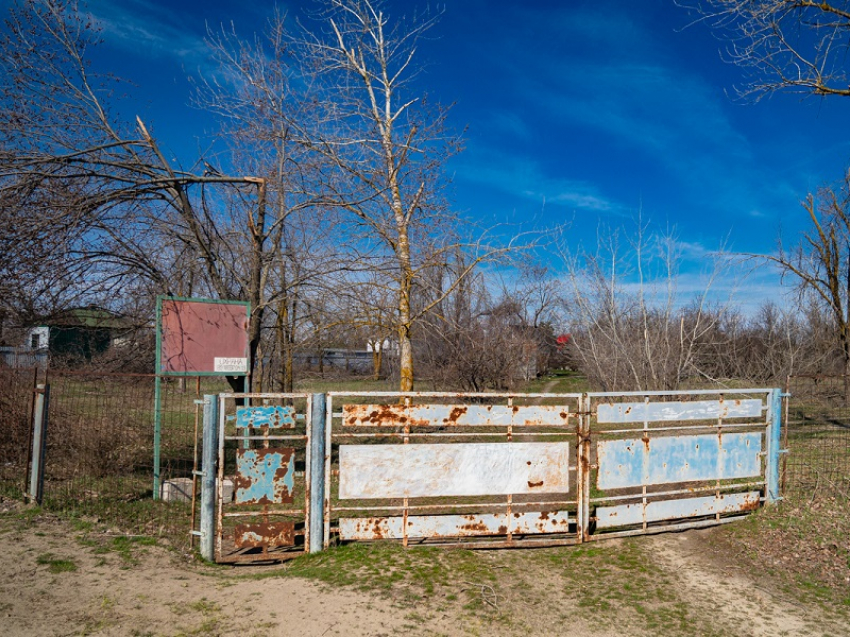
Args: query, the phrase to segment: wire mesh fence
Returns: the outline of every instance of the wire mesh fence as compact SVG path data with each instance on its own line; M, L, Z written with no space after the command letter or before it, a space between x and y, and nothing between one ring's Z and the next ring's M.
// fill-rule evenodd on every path
M43 505L49 509L103 518L135 532L168 536L188 546L192 511L190 497L178 497L168 502L153 499L155 393L156 375L100 373L93 371L57 370L1 370L0 403L4 416L0 446L0 488L5 496L19 498L24 497L32 424L32 398L35 382L48 382L50 390L44 471ZM160 467L161 482L182 478L184 484L190 483L202 425L201 407L194 402L205 393L217 393L226 389L222 378L161 378L160 416L161 420Z
M30 369L20 369L0 368L0 495L20 500L24 494L31 441L32 423L33 390L38 371Z
M850 390L850 379L843 376L789 376L785 392L790 394L786 404L785 448L790 450L783 462L782 482L784 491L790 495L804 495L816 493L819 489L830 489L846 497L850 492Z

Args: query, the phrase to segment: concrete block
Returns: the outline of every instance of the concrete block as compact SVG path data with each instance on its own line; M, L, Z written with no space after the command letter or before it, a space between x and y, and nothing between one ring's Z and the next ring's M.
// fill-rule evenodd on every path
M161 489L161 499L164 501L191 502L192 496L192 478L174 478L163 482Z
M192 478L173 478L162 483L161 492L161 499L164 501L174 501L191 502L192 498ZM223 500L227 503L232 502L234 491L234 482L229 478L225 478L221 483L223 486L222 490ZM198 484L198 498L200 498L200 489L201 487L199 479Z

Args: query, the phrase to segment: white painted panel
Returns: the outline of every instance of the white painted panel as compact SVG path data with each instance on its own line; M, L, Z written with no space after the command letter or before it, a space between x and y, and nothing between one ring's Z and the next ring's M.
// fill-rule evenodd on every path
M466 444L346 445L340 446L340 478L339 497L343 499L461 496L554 493L564 493L569 491L569 450L571 442L556 443L488 443Z
M693 498L651 502L646 505L646 522L650 522L727 513L756 509L761 501L759 491ZM596 525L598 529L639 524L643 523L642 503L637 503L608 507L597 507L596 512Z
M711 401L610 403L600 403L597 407L597 421L601 423L621 423L671 421L707 420L753 417L759 417L762 413L762 401L758 399L728 399Z
M569 531L569 513L565 511L533 512L515 513L509 516L503 514L438 515L434 516L408 516L407 537L418 538L447 537L464 537L513 534L522 535L557 533L565 533ZM376 518L340 519L339 523L341 540L402 539L403 517L391 517L389 518Z

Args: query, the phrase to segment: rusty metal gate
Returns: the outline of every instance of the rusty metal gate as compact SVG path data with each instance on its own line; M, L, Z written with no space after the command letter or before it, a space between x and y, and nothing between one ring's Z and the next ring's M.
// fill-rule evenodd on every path
M324 524L324 547L335 537L341 540L397 540L406 545L432 543L478 547L537 546L578 543L602 538L712 525L737 519L767 501L778 499L778 466L781 393L777 389L711 391L565 394L329 393L327 398Z
M578 541L582 471L575 455L580 417L581 395L419 393L415 394L329 393L326 424L326 453L325 547L333 534L341 540L397 539L405 545L436 541L445 544L499 547L562 544Z
M782 392L776 388L714 391L567 394L338 392L323 394L219 395L219 416L205 416L205 449L217 449L217 482L204 471L207 528L216 530L201 533L203 555L224 563L288 558L327 547L333 541L398 541L406 546L425 544L496 548L574 544L606 538L706 526L737 520L765 503L779 500L779 466ZM219 438L207 443L208 419L218 425L208 429ZM215 491L217 504L216 521L210 496ZM242 400L255 402L250 407L235 404ZM225 476L232 476L232 497Z
M590 465L589 496L584 500L589 524L584 533L585 540L706 526L732 521L770 501L778 500L778 462L781 419L781 391L776 389L713 391L621 393L590 393L585 396L585 406L589 419L581 453Z
M217 510L215 561L229 563L287 559L302 554L309 547L310 517L310 422L312 406L310 394L220 394L219 399Z

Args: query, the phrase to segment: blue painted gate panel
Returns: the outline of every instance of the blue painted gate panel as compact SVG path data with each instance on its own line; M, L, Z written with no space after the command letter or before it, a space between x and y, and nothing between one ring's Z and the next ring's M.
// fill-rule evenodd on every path
M600 441L597 446L598 466L597 487L604 490L649 485L759 476L761 472L762 435L758 433L729 433L731 434L686 436Z
M262 427L277 428L292 428L295 426L294 413L294 408L286 406L255 406L253 407L239 407L236 411L236 426L240 428L245 428L249 427L256 428Z
M240 504L276 504L293 502L295 463L295 450L291 448L281 448L277 449L239 449L236 453L235 503Z

